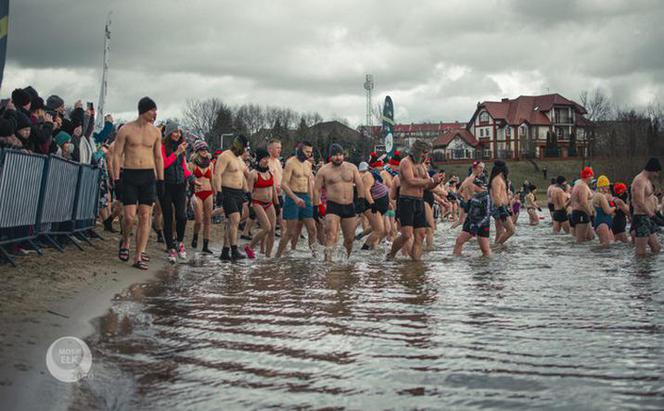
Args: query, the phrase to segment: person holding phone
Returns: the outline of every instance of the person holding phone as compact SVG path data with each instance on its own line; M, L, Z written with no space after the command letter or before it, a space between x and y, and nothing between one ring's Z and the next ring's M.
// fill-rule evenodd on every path
M168 252L168 262L175 264L178 258L186 260L187 256L183 241L187 221L186 210L186 184L188 180L193 180L193 176L188 167L185 159L187 144L177 123L169 120L165 125L161 148L164 165L164 193L159 199L163 216L163 233ZM177 240L177 245L173 237L173 218L175 222L175 229Z

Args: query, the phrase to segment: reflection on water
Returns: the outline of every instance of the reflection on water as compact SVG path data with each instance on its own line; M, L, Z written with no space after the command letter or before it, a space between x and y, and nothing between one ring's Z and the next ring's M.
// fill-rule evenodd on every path
M454 235L441 229L436 242L443 245L419 264L403 260L385 262L383 253L358 253L349 260L326 265L297 252L286 259L224 264L215 259L199 258L188 265L164 273L157 283L134 286L115 302L111 311L99 321L99 333L88 341L95 352L94 378L87 381L73 400L72 408L160 409L307 408L331 407L361 409L437 408L566 409L664 409L664 255L634 262L631 248L618 244L607 250L591 245L576 246L569 237L549 235L547 224L536 227L521 226L508 247L497 249L492 259L480 258L475 243L468 244L465 258L450 258Z

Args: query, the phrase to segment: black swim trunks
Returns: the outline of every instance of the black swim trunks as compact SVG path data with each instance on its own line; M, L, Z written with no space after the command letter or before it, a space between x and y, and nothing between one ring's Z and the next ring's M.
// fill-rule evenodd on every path
M574 227L578 224L588 224L592 221L591 220L589 216L586 212L579 210L573 210L571 215L569 219L570 223L571 226Z
M557 222L562 223L569 221L569 217L566 211L567 210L562 209L560 210L555 210L553 213L553 220Z
M463 225L462 230L470 234L475 237L476 236L486 238L490 238L490 219L486 218L484 222L478 225L472 224L470 218L466 218Z
M627 222L626 216L621 210L617 210L614 216L613 220L613 224L611 228L614 235L622 234L626 232L626 228Z
M242 213L243 204L246 200L246 196L244 191L240 189L231 188L222 186L222 191L223 195L222 200L222 204L226 217L230 217L231 214L236 213Z
M640 238L649 237L651 234L655 234L656 231L651 218L646 215L633 215L632 222L630 230L636 238Z
M424 202L428 203L431 207L433 207L435 200L435 198L433 192L425 189L423 193L423 198Z
M328 200L326 207L326 215L332 214L340 217L341 219L352 218L356 217L355 208L354 203L344 205Z
M548 203L548 208L550 212L554 212L555 210L555 205L552 203Z
M389 208L389 200L387 195L380 198L374 200L376 211L380 213L381 215L385 215L387 212ZM366 210L370 210L371 207L369 203L365 199L365 206Z
M121 198L123 205L153 205L156 198L156 182L154 169L123 169L121 177Z
M499 219L504 222L508 218L512 216L512 214L507 206L501 206L496 208L495 208L492 214L493 218L497 220Z
M423 199L409 196L399 196L398 201L399 219L401 226L411 226L415 228L427 228L428 226L425 213Z

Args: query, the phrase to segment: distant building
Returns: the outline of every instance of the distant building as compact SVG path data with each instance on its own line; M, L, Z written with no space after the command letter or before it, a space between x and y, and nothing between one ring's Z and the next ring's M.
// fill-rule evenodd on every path
M582 156L587 155L587 131L593 124L582 116L587 113L583 106L558 94L549 94L538 96L521 96L515 99L504 98L499 102L486 101L479 103L466 128L479 142L477 149L479 158L488 159L510 159L555 157Z
M410 147L414 141L418 139L423 140L431 144L443 133L448 130L457 129L463 129L466 125L465 123L455 122L426 123L396 124L393 129L394 135L394 141L397 150L404 150ZM371 129L370 137L374 140L374 145L382 145L381 126L374 126ZM366 128L362 126L358 129L361 133L365 132Z
M465 128L445 130L439 137L434 140L432 144L433 148L433 152L432 161L439 162L450 160L464 160L477 158L477 148L479 144L478 140Z

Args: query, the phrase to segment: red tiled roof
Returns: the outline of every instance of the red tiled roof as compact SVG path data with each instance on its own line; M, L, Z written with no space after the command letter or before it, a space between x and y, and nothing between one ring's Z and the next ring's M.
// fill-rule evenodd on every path
M585 108L573 101L565 98L557 94L550 94L539 96L520 96L516 99L497 102L486 101L480 104L478 108L484 107L494 119L506 121L508 124L517 126L525 122L534 125L550 125L551 123L547 116L543 113L550 110L555 106L573 106L577 114L576 118L578 119L586 112Z
M462 138L465 142L474 147L476 147L479 143L477 139L466 129L462 128L463 129L453 129L444 131L442 134L433 141L433 147L444 147L448 145L453 140L457 137Z

